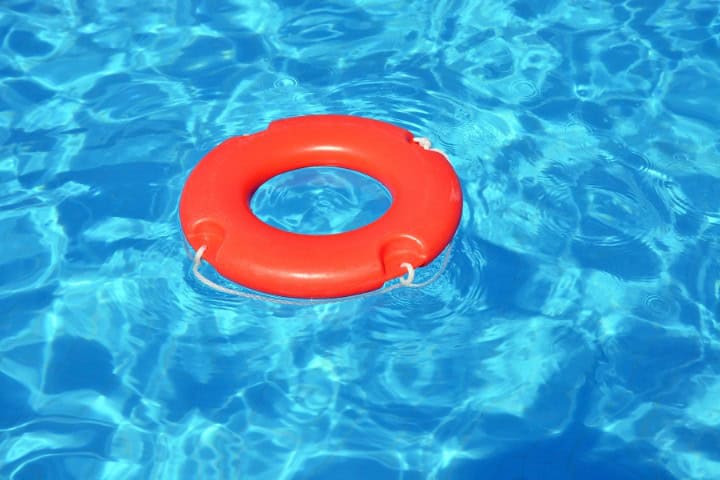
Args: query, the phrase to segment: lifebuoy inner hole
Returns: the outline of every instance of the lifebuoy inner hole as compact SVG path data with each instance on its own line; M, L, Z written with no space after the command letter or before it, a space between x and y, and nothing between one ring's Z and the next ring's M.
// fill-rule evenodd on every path
M388 210L392 203L392 196L384 185L372 177L350 169L335 167L309 167L289 171L276 176L264 183L254 194L250 203L251 210L261 220L270 225L283 230L296 233L322 235L350 231L374 222Z

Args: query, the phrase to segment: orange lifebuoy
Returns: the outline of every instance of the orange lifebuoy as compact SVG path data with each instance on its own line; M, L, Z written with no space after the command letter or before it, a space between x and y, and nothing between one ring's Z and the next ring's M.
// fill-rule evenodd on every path
M371 291L406 272L403 262L419 268L439 255L452 238L459 224L462 207L462 194L458 178L444 154L417 143L410 132L390 124L371 119L346 115L311 115L275 121L263 132L230 138L211 150L191 172L183 189L179 207L181 225L188 242L196 250L206 246L203 257L224 277L252 289L285 297L325 298L340 297ZM255 216L250 207L251 197L261 185L276 175L297 169L316 166L342 167L363 173L382 183L392 195L392 205L379 219L358 229L335 234L315 235L293 233L270 226Z

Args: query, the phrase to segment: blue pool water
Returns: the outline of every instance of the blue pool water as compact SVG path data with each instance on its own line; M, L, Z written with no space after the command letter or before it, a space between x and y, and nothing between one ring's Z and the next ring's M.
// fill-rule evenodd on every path
M16 479L523 479L718 479L720 474L720 20L716 0L648 1L530 0L347 0L187 0L160 2L93 0L5 0L0 7L0 234L0 478ZM271 120L310 113L348 113L389 121L427 138L447 153L463 184L464 212L446 270L434 284L338 303L296 306L239 299L211 291L193 278L177 216L178 199L187 174L209 149L230 136L263 130ZM381 187L333 172L283 178L254 198L254 208L266 221L291 230L336 231L369 222L389 205ZM417 274L424 279L437 270L439 260Z

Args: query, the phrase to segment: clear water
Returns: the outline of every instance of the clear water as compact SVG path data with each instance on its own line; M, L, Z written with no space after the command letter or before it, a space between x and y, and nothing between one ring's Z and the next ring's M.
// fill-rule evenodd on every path
M717 1L463 0L268 1L264 0L149 2L97 0L4 1L0 7L0 239L0 477L12 479L525 479L720 479L720 32ZM185 178L204 153L228 136L262 130L271 119L322 112L358 114L399 124L447 151L464 185L464 214L447 271L433 285L338 304L298 307L243 301L209 291L192 278L177 217L177 201ZM360 190L334 204L355 215L365 204ZM303 213L292 204L287 227Z
M343 168L329 167L310 167L290 171L276 176L267 181L256 191L251 200L250 205L255 215L266 223L282 230L305 234L332 234L353 230L369 224L381 217L392 204L392 196L385 186L377 180L359 172Z

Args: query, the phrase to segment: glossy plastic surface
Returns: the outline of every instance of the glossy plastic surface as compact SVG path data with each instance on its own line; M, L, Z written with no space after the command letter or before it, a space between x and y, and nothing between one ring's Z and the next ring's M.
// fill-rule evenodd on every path
M418 268L432 261L450 241L459 224L462 208L462 195L459 181L452 167L443 155L418 145L410 132L387 123L360 117L341 115L312 115L275 121L263 132L228 139L209 152L192 171L184 187L180 202L180 218L183 230L191 246L196 250L206 244L205 258L223 276L246 287L275 295L306 298L331 298L363 293L380 287L387 281L407 273L400 263L407 262ZM250 207L250 199L257 188L274 176L292 170L312 166L331 166L352 169L373 177L392 193L393 203L386 213L376 221L361 228L337 234L319 235L298 234L281 230L264 223L254 215Z

